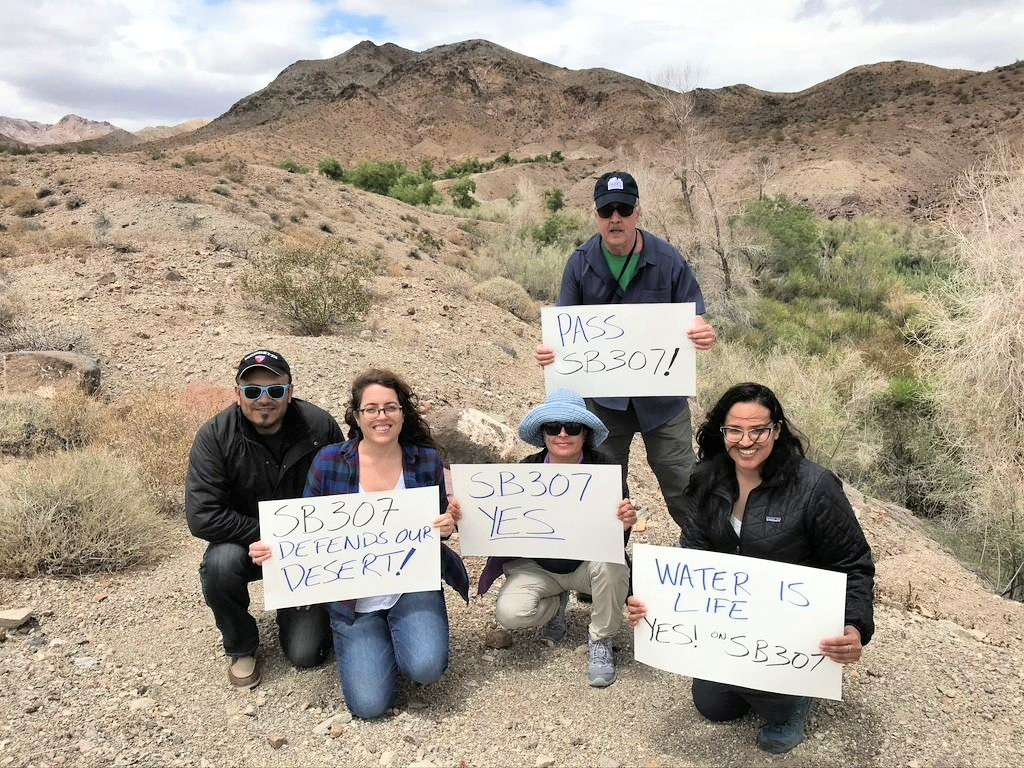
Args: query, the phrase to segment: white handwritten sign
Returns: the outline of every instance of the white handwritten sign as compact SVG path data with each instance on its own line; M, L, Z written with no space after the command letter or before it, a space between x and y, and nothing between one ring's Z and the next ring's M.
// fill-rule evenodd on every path
M265 610L381 595L440 589L440 538L430 524L439 515L439 488L435 486L363 494L348 494L259 502L261 540L271 545L272 558L263 565Z
M819 652L819 640L843 634L846 574L766 560L712 552L637 544L634 548L633 573L634 594L647 605L647 617L635 628L634 649L636 660L678 674L766 691L841 700L842 666Z
M624 563L623 528L616 515L621 495L621 475L619 466L576 464L481 464L451 465L453 493L463 511L459 527L462 554L556 558L605 562Z
M695 348L685 334L695 323L695 305L691 303L667 303L662 304L586 305L542 308L542 342L555 351L555 361L544 368L546 391L564 388L586 397L628 397L658 395L696 395L696 371Z

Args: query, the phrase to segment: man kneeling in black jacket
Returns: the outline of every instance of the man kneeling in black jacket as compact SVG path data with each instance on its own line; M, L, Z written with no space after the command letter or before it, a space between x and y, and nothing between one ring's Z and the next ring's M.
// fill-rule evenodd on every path
M232 660L227 673L232 686L254 688L262 677L257 661L259 640L257 624L249 612L248 582L262 578L262 568L251 561L247 547L260 538L258 507L260 501L301 497L311 460L322 447L343 440L338 424L326 411L294 397L290 367L281 354L261 349L242 357L236 376L236 404L227 408L200 428L191 449L186 492L186 516L192 535L210 542L199 570L204 597L223 636L224 651ZM306 668L324 662L332 642L325 606L316 606L282 609L277 612L280 644L286 656L293 665Z

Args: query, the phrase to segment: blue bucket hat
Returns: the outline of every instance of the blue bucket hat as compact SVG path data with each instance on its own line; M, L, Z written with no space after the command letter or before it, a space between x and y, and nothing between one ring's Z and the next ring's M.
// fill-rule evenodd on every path
M548 395L544 402L528 413L519 426L518 432L521 439L528 444L543 448L545 444L541 428L546 423L569 422L581 423L588 428L587 444L594 449L608 438L608 430L598 417L586 409L584 401L580 395L565 389L558 389Z

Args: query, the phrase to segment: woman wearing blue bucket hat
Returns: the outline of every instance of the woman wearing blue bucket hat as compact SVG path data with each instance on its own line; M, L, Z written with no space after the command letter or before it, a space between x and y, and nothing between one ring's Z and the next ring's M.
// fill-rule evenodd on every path
M496 619L506 629L542 627L542 638L556 642L565 639L568 633L565 614L570 589L590 593L593 597L589 635L588 683L595 687L607 687L616 680L611 639L623 624L623 605L629 589L629 568L622 564L547 558L490 557L479 580L479 594L483 594L500 575L507 577L497 596ZM549 394L542 404L530 411L519 426L519 437L526 442L543 450L524 458L523 463L606 464L606 460L595 449L607 438L608 430L596 415L588 411L582 397L561 388ZM630 500L624 498L618 505L617 515L627 532L636 522L636 511ZM458 502L453 500L448 509L456 519L460 516Z

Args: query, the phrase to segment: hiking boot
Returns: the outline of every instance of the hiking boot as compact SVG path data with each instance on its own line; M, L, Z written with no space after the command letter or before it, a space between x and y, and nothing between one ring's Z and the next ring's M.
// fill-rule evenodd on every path
M258 685L261 680L261 672L256 656L243 656L234 658L228 669L228 678L231 685L237 688L252 688Z
M566 607L568 602L569 594L567 591L559 594L559 606L555 614L544 626L541 631L541 635L542 639L554 642L560 642L566 638L568 631L566 619Z
M616 675L613 657L612 639L605 639L596 641L590 640L589 645L588 684L593 687L606 687L615 682Z
M810 697L799 697L794 710L787 720L780 723L767 723L760 728L757 740L757 745L760 749L775 754L781 754L789 751L803 741L805 734L805 725L811 702Z

